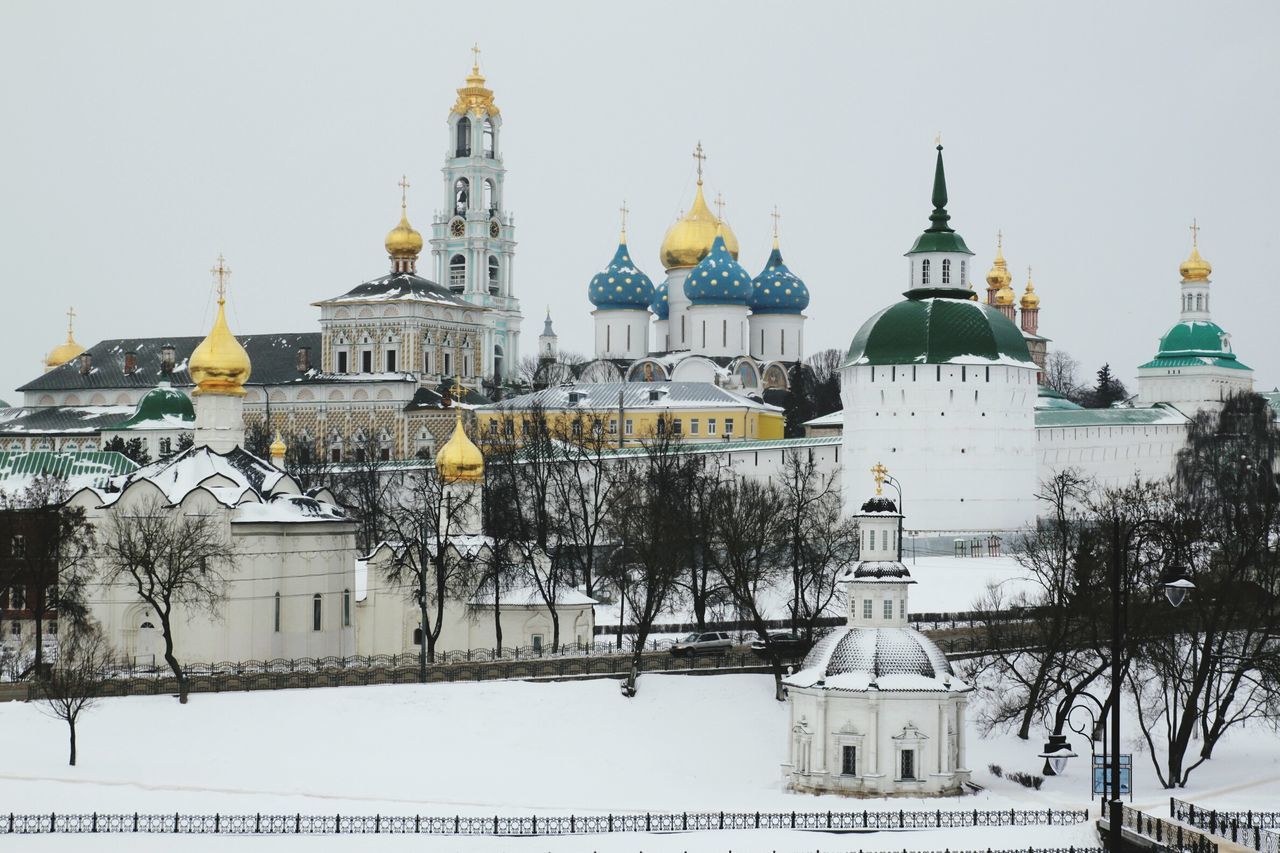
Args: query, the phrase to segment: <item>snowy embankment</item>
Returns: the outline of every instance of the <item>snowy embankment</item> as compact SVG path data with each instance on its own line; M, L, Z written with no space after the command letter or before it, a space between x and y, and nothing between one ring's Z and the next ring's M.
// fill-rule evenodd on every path
M1038 771L1040 743L968 736L975 781L990 787L984 794L949 800L869 800L789 794L781 789L779 766L785 759L787 707L774 701L768 676L643 676L638 698L625 700L613 680L561 683L503 682L317 689L193 696L187 707L166 696L105 700L82 719L79 767L66 766L66 727L29 703L0 703L0 812L262 812L509 815L666 810L779 810L1078 808L1089 806L1087 756L1038 793L988 775L986 765L999 762L1006 770ZM1092 844L1088 826L932 831L836 837L806 833L710 833L626 841L620 836L536 841L448 839L447 849L665 850L752 849L961 849ZM1228 738L1217 759L1198 771L1185 798L1212 797L1221 804L1280 801L1280 744L1243 731ZM27 849L101 848L101 838L22 839ZM1138 755L1138 805L1164 801L1143 755ZM271 849L336 849L337 839L279 839ZM226 849L229 839L183 839L184 849ZM159 849L160 839L129 838L129 849ZM379 837L377 845L411 844Z

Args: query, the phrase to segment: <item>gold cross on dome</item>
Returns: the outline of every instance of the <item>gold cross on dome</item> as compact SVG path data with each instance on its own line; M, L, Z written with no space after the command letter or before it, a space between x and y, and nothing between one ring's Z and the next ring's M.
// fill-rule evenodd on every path
M220 302L225 299L226 279L231 275L231 270L226 265L223 255L220 252L216 265L209 270L215 277L217 281L218 298Z
M407 208L407 190L410 186L410 184L407 180L407 176L402 174L402 177L398 184L402 191L402 212Z
M707 158L703 150L702 144L699 140L696 146L693 156L697 162L697 180L698 184L702 184L703 172L703 163Z
M776 205L775 205L771 214L773 221L773 236L776 241L779 235L779 226L780 214Z
M721 194L718 193L714 202L717 209L717 220L723 220L723 210L725 203Z
M998 252L1002 252L1002 240L1003 236L1002 234L1002 230L997 230L997 240Z
M73 323L76 313L73 307L70 307L66 313L68 320L68 335L70 336L73 329Z
M882 486L888 476L888 469L879 462L874 466L870 470L876 483L876 495L879 496L882 494Z
M1193 224L1189 227L1192 233L1193 239L1193 247L1198 249L1198 234L1199 228L1196 219L1193 217Z
M481 51L476 41L471 49L473 56L473 66L478 70L479 56Z

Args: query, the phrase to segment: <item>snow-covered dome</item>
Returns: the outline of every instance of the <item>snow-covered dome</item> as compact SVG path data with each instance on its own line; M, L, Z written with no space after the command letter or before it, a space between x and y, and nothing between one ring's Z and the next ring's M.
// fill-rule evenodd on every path
M862 628L844 626L834 630L819 641L806 657L801 670L785 679L787 684L799 687L823 686L828 689L852 691L882 690L956 690L964 687L955 677L945 654L929 639L914 629L898 627Z
M764 270L752 282L753 288L750 305L754 313L786 313L797 314L802 313L809 303L809 293L803 281L789 270L782 258L776 240Z
M732 255L722 234L717 234L710 251L690 272L684 283L684 293L693 305L747 305L753 292L750 276Z
M649 277L637 268L631 259L625 237L619 244L613 258L605 269L593 277L590 283L588 295L592 304L601 309L646 309L654 298L654 288Z

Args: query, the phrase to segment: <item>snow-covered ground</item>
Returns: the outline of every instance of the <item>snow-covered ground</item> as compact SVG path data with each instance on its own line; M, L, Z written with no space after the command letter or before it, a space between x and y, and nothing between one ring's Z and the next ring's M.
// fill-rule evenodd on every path
M1087 757L1036 792L990 776L986 765L997 763L1007 770L1039 771L1041 741L1022 742L1008 736L986 741L970 731L970 765L987 792L954 801L860 800L785 793L778 769L785 756L786 706L773 701L771 678L753 675L697 676L643 676L638 698L623 700L613 680L555 683L502 682L320 689L194 696L185 708L169 697L106 699L81 721L79 767L66 766L66 727L32 703L0 703L0 812L264 812L424 814L546 814L596 811L1086 807L1089 803ZM478 850L541 850L960 849L1093 843L1089 826L959 830L848 836L779 832L594 837L570 839L435 839L437 848ZM1185 799L1245 808L1280 802L1280 742L1271 732L1232 733L1212 762L1196 771ZM1143 755L1137 755L1137 805L1157 806L1167 801ZM101 837L21 838L22 849L101 849ZM277 849L335 849L342 839L244 839L240 844ZM227 850L230 839L183 839L184 849ZM173 839L129 839L129 849L156 850ZM382 837L377 846L414 843Z

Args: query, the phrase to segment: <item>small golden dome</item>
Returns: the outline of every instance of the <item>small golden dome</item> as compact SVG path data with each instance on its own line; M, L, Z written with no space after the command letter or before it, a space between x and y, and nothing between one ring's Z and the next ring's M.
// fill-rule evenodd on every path
M708 254L719 227L729 252L736 261L739 254L739 244L736 236L728 224L717 218L707 206L703 193L702 181L698 180L695 198L690 210L669 228L662 243L660 253L661 261L665 269L692 268Z
M484 461L482 451L468 438L462 423L461 410L459 410L453 433L450 438L437 453L436 464L439 476L445 483L460 482L484 482Z
M391 258L396 259L416 259L423 248L424 243L421 234L412 227L407 219L407 213L402 206L402 214L399 224L388 233L384 245Z
M1001 289L996 292L994 299L994 304L1002 306L1012 305L1016 299L1016 295L1010 284L1006 282Z
M73 339L73 321L75 313L73 307L67 311L68 323L66 341L53 349L48 354L44 362L47 371L75 359L86 350Z
M1029 275L1024 295L1020 299L1020 307L1025 310L1038 309L1040 305L1040 298L1034 289L1034 285Z
M998 290L1009 287L1012 279L1007 267L1007 263L1002 251L1002 234L998 234L998 242L997 253L992 267L985 278L990 289Z
M1212 265L1198 253L1198 246L1193 244L1192 251L1186 260L1180 265L1179 270L1183 281L1207 281L1212 271Z
M220 255L214 271L218 278L218 310L212 330L193 352L188 363L189 374L197 386L194 395L205 393L219 395L244 396L243 386L250 376L251 364L248 354L229 329L225 317L225 279L230 273Z
M275 439L271 444L269 450L270 454L273 459L278 458L283 458L287 452L287 446L281 437L279 431L277 431Z

